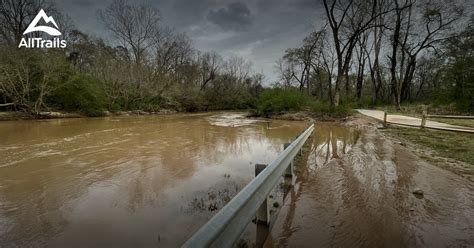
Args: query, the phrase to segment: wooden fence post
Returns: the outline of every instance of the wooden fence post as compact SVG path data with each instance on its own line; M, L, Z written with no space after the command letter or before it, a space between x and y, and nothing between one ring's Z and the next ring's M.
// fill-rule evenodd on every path
M426 125L427 111L423 111L422 116L421 124L421 128L425 128Z

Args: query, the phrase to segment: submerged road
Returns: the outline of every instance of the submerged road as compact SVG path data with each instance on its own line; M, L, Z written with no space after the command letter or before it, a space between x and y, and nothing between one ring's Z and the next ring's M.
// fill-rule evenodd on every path
M313 142L308 159L300 165L295 186L291 191L266 242L265 247L472 247L474 243L474 183L465 178L430 164L419 158L406 148L387 140L374 127L363 130L358 140L349 151L346 144L333 138L338 135L330 130L316 129L315 139L327 139L326 144L319 142Z
M474 128L471 128L462 126L452 125L444 123L428 120L426 120L426 127L429 128L442 130L455 131L463 132L474 133ZM421 119L419 118L407 116L399 115L393 115L389 114L387 117L387 122L395 124L410 126L421 127ZM376 119L383 122L384 116L384 112L379 110L372 110L358 109L357 111L362 114Z

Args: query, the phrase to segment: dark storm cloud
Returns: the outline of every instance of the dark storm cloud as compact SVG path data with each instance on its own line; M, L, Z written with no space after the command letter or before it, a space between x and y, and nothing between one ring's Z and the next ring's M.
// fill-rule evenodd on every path
M273 81L277 79L275 71L275 61L282 56L286 48L300 46L303 38L314 29L323 25L321 19L324 14L322 10L321 1L314 0L167 0L129 0L134 3L148 3L159 9L162 16L163 24L171 27L180 32L185 32L193 41L195 47L202 51L208 51L215 50L225 57L236 56L241 56L253 62L255 71L264 73L269 81ZM71 17L76 27L95 36L110 39L104 25L96 18L96 10L105 8L112 0L93 1L89 0L57 0L57 4L64 13Z
M202 22L207 12L211 7L216 5L216 0L180 0L176 1L170 0L163 0L156 3L156 5L162 12L164 19L168 22L174 26L179 28Z
M207 19L213 23L224 29L227 29L239 31L246 29L252 24L253 17L250 10L247 5L241 2L228 3L225 7L221 7L217 9L212 9L208 12Z

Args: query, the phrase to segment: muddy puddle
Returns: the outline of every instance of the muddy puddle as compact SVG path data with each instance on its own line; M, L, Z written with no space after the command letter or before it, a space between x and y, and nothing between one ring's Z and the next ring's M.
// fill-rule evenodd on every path
M298 169L295 186L290 191L264 247L472 247L474 243L474 184L467 179L427 163L415 156L403 146L393 144L385 139L372 128L356 133L344 128L327 127L318 125L309 153Z
M247 183L254 178L254 163L270 163L283 149L283 144L289 141L305 127L303 122L249 120L240 113L214 113L159 116L127 117L4 122L0 122L0 247L176 247L183 243Z

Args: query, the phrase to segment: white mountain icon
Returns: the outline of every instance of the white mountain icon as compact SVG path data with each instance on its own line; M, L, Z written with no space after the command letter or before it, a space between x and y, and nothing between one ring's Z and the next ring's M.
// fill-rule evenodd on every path
M47 16L47 15L43 9L42 8L39 12L24 32L23 34L26 34L32 32L40 31L48 33L48 34L53 36L57 36L61 35L61 32L57 30L59 28L58 27L55 21L52 17ZM46 26L36 26L40 20L40 19L44 19L45 23L49 23L51 22L56 28L56 29L52 27Z

